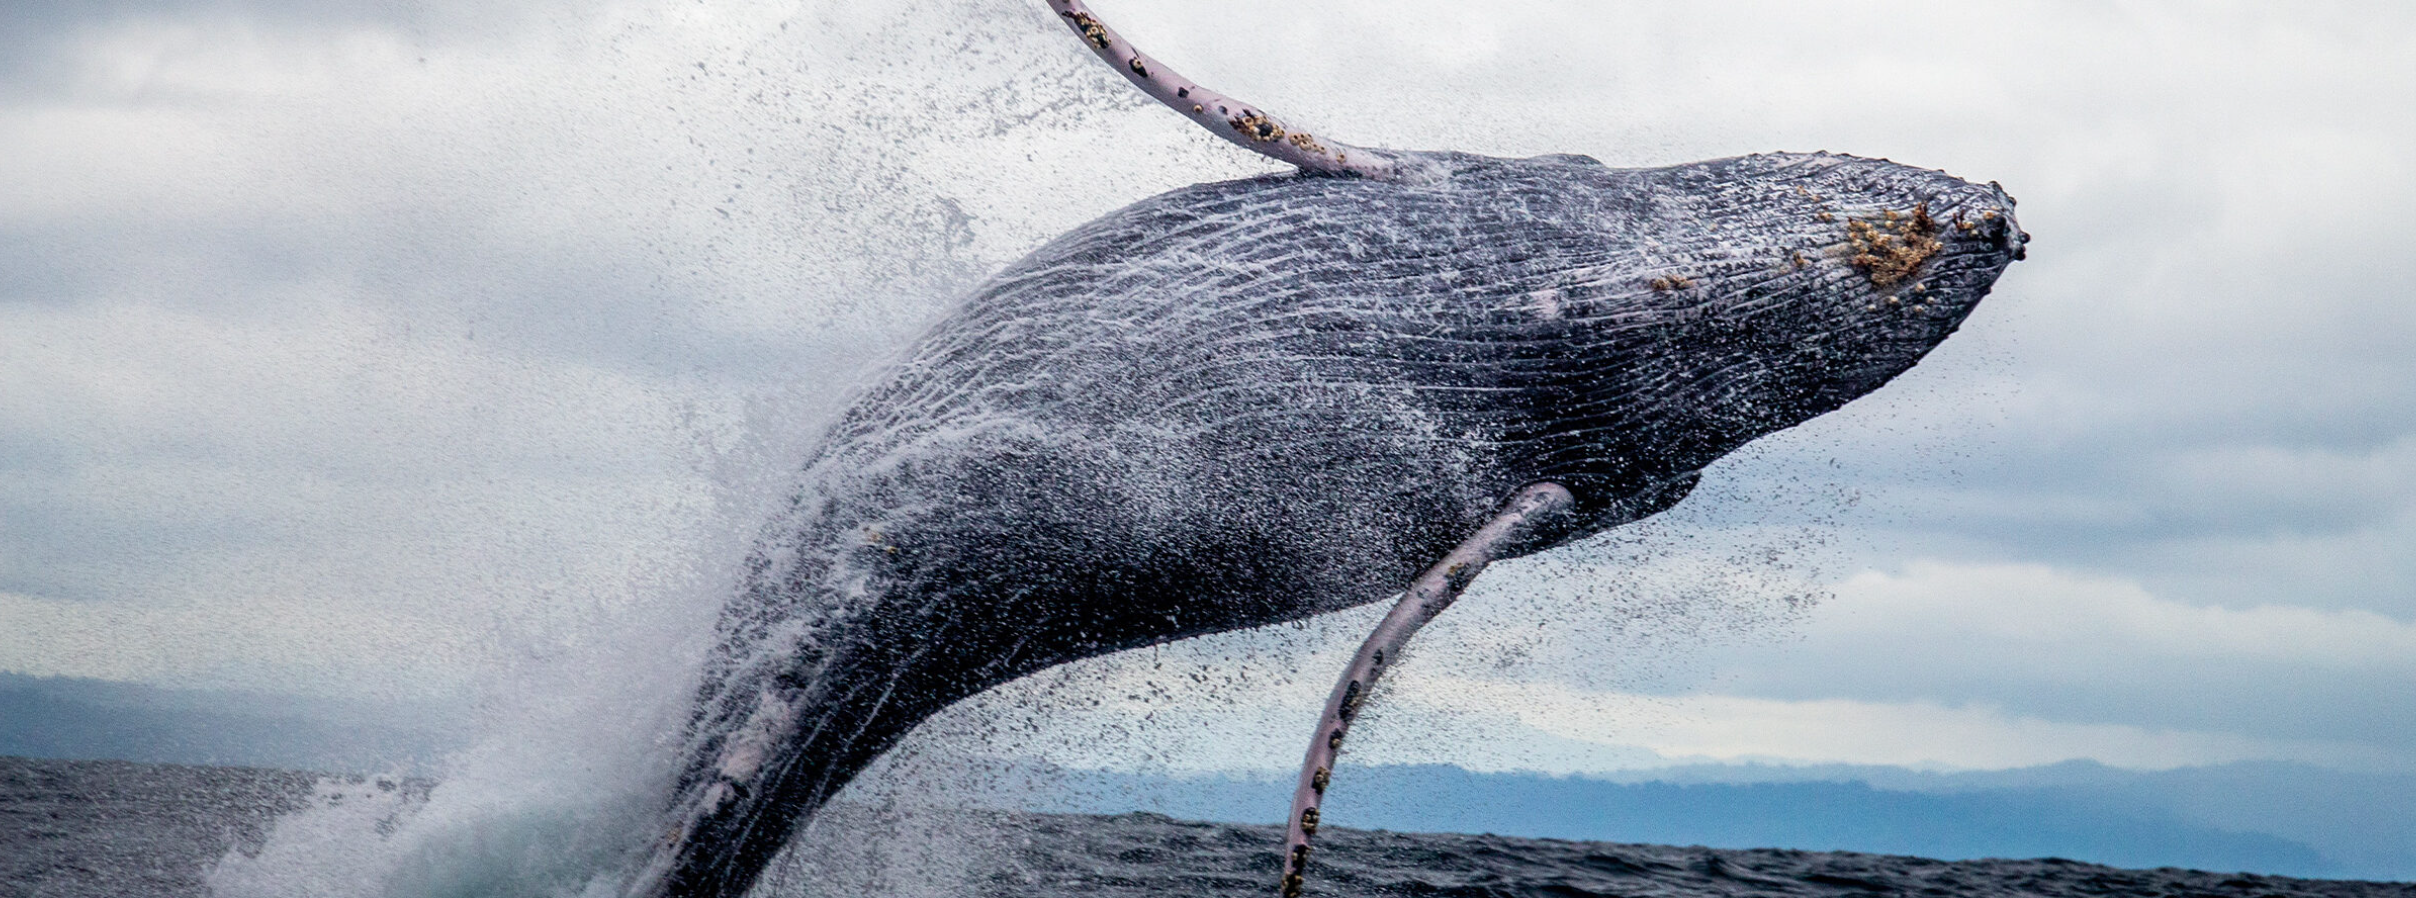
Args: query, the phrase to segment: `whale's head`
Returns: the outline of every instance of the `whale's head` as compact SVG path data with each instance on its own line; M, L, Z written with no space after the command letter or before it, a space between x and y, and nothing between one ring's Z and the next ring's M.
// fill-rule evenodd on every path
M1528 233L1561 235L1554 247L1537 251L1563 269L1543 291L1578 368L1551 414L1554 429L1586 431L1591 467L1629 476L1682 474L1763 434L1790 427L1868 393L1904 372L1959 328L2012 262L2024 257L2027 238L2014 219L2014 201L1998 187L1882 160L1824 154L1765 154L1656 169L1612 169L1581 156L1542 157L1506 165L1493 188L1526 197L1525 209L1548 203L1550 225ZM1527 293L1503 293L1504 312L1536 306Z
M1392 230L1415 236L1396 253L1418 264L1483 275L1446 280L1422 302L1459 306L1474 324L1463 339L1443 343L1484 361L1473 397L1501 397L1504 444L1515 446L1507 480L1551 479L1574 487L1581 505L1593 507L1682 479L1745 443L1835 409L1903 374L1957 330L2026 247L2011 198L1999 187L1883 160L1827 154L1763 154L1651 169L1620 169L1574 154L1512 160L1440 152L1406 157L1428 175L1390 186L1371 184L1349 200L1404 220ZM1427 207L1398 199L1433 196Z
M1737 161L1809 168L1802 179L1782 184L1767 200L1784 210L1772 216L1771 233L1799 247L1789 254L1785 276L1761 286L1747 276L1713 302L1715 315L1749 327L1727 339L1731 351L1719 354L1763 371L1759 397L1792 424L1868 393L1907 370L1960 327L2011 263L2025 257L2028 238L2014 218L2014 200L1995 183L1975 184L1935 171L1866 158L1816 156ZM1782 195L1793 193L1802 205L1788 206Z

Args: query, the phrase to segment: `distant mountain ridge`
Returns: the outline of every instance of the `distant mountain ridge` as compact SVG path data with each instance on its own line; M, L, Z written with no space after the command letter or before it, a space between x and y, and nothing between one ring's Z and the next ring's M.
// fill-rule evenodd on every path
M0 755L36 758L117 760L152 763L266 767L348 773L426 772L435 760L467 739L466 728L426 709L387 707L329 699L225 691L168 689L113 681L0 673Z
M1344 767L1323 808L1334 825L1408 832L1452 832L1731 848L1764 847L1905 854L1949 859L2058 857L2128 867L2180 867L2302 876L2416 881L2416 777L2349 774L2292 764L2244 764L2139 773L2078 762L2014 771L1927 773L1894 768L1683 767L1630 773L1620 779L1475 772L1444 765ZM1188 819L1265 824L1281 817L1290 795L1290 779L1245 775L1170 776L1098 771L1064 771L1029 781L1057 783L1057 793L1039 798L1041 809L1091 813L1143 810Z

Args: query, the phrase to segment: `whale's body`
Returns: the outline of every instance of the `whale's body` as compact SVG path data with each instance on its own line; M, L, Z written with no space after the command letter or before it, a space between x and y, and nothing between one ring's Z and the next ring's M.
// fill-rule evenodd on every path
M1837 407L1893 378L1953 331L2021 247L2004 193L1932 171L1837 155L1762 155L1650 170L1615 170L1578 156L1509 160L1454 154L1415 154L1425 176L1394 181L1294 175L1190 186L1122 209L1051 242L983 285L885 380L858 397L811 456L790 508L768 530L723 621L667 834L635 891L692 896L742 893L798 826L865 765L933 712L993 685L1066 661L1192 635L1285 621L1382 599L1485 521L1512 490L1544 480L1568 486L1579 513L1521 548L1527 552L1640 518L1679 501L1705 465L1748 441Z

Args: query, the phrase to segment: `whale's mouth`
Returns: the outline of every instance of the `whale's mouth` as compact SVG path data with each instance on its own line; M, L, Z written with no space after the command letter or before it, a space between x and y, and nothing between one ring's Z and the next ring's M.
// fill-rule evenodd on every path
M1959 252L1972 253L1998 258L2001 266L2025 259L2030 236L2018 226L2013 214L2014 200L1993 184L1988 189L1994 194L1993 201L1966 205L1942 231Z
M1959 245L1960 251L1983 253L2001 257L2005 263L2025 259L2030 236L2018 226L2013 212L2017 202L1994 181L1975 189L1946 224L1950 226L1947 232L1951 242Z

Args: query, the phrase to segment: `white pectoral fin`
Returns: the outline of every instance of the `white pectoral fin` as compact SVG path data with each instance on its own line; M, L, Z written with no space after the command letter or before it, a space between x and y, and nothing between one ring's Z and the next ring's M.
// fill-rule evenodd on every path
M1353 175L1379 180L1394 180L1400 173L1399 160L1390 152L1346 144L1286 125L1270 112L1192 82L1136 48L1098 18L1081 0L1049 0L1049 6L1099 57L1146 94L1226 140L1253 151L1316 172Z
M1480 529L1416 578L1355 654L1329 696L1303 761L1287 826L1281 895L1294 898L1301 894L1310 839L1317 829L1319 807L1348 726L1387 666L1416 631L1450 605L1488 563L1529 540L1538 528L1549 527L1576 505L1567 488L1549 482L1533 484L1519 491Z

